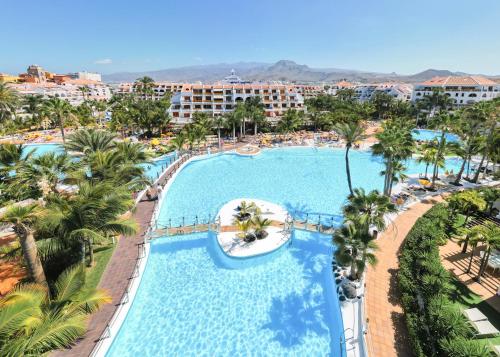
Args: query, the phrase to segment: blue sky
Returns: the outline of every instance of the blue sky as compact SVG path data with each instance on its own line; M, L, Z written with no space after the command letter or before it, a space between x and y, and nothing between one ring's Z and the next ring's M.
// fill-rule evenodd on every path
M282 59L288 59L314 67L331 67L385 72L414 73L430 68L457 70L474 73L500 74L500 0L282 0L187 0L2 0L0 5L2 16L0 36L0 72L17 73L25 70L28 65L34 63L44 66L48 70L58 72L89 70L103 72L151 70L189 65L245 61L272 62Z

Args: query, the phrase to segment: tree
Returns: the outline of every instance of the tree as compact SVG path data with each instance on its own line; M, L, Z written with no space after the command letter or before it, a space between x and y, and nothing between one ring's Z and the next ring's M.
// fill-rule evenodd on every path
M458 211L465 215L465 219L463 225L465 227L471 215L481 210L484 210L486 206L486 202L479 192L475 190L468 190L466 191L458 192L448 197L447 200L449 206L454 212ZM466 253L468 245L468 240L465 240L462 250L462 253Z
M233 111L231 112L225 113L223 117L224 117L225 121L225 126L232 129L233 143L237 142L236 141L236 126L241 125L240 117Z
M246 100L244 104L246 115L251 121L254 125L254 135L257 135L258 125L262 125L265 121L266 117L265 116L264 104L261 101L260 97L256 96L255 97L251 97Z
M91 129L84 128L71 134L64 146L67 151L76 153L81 156L84 155L88 155L97 151L106 151L112 149L115 145L116 135L108 131Z
M183 152L186 144L187 143L186 136L183 132L181 132L178 134L172 139L169 141L170 150L174 150L178 151L181 156Z
M364 189L360 188L356 188L352 194L348 196L348 203L343 207L344 214L348 220L359 220L359 222L366 225L367 227L374 226L380 231L385 229L385 220L384 218L386 214L394 213L397 211L396 207L387 196L380 194L379 190L374 190L366 194Z
M433 117L436 111L447 111L452 107L453 101L444 91L442 88L433 88L431 95L424 95L424 97L416 102L420 104L420 107L426 110L428 114L428 117Z
M217 130L218 144L218 148L220 152L221 149L221 128L224 127L225 121L224 117L220 116L216 116L213 120L213 124L214 124Z
M308 113L307 117L309 122L312 123L315 132L316 132L318 128L323 128L328 122L327 118L325 114L325 113L317 111L316 109L312 108L312 109L308 111Z
M491 254L492 249L496 249L500 247L500 227L493 222L486 222L479 230L482 237L482 241L485 247L485 251L480 263L479 271L477 277L477 281L481 284L481 278L484 274L487 264Z
M359 121L351 121L347 123L338 124L335 128L338 135L346 142L345 161L346 169L346 173L348 184L349 189L351 196L353 193L349 162L349 152L352 146L355 142L363 140L366 137L364 133L365 131L364 124Z
M82 248L82 262L85 257L85 245L89 254L89 266L93 265L93 247L94 243L106 242L112 235L134 235L137 231L137 223L131 219L120 218L125 212L132 208L133 202L128 191L124 188L105 181L100 183L91 183L83 182L78 185L78 194L65 198L54 196L49 198L47 204L47 214L45 219L48 230L52 230L56 236L63 240L69 240L79 242Z
M97 311L103 304L111 302L111 298L102 290L91 288L85 286L85 272L82 266L76 266L68 269L60 275L55 284L54 290L51 295L46 286L39 284L27 284L19 285L7 295L0 299L0 356L39 356L48 354L52 350L68 347L85 333L86 327L87 315Z
M154 93L153 91L153 87L155 83L153 79L152 78L148 76L144 76L144 77L139 78L135 81L134 85L135 87L137 92L144 96L145 99L148 99L148 95L152 97Z
M0 223L12 225L13 229L19 240L22 250L25 262L27 266L30 278L39 284L46 285L46 278L38 252L34 236L34 228L41 215L41 210L36 204L24 205L26 206L16 205L11 206L0 218Z
M66 140L64 128L66 122L68 118L72 118L74 115L74 110L72 106L68 102L57 97L54 97L44 102L42 111L48 116L60 127L61 134L64 144Z
M421 163L425 163L425 177L427 180L428 176L428 169L429 165L433 163L435 159L437 151L436 147L435 142L431 141L424 143L421 149L422 151L421 156L417 157L417 162Z
M476 104L479 109L483 111L485 116L485 120L483 125L484 129L485 143L482 154L481 160L478 166L474 176L471 182L477 183L482 166L486 157L493 147L495 134L499 134L498 124L500 109L500 101L496 100L491 102L480 102Z
M78 89L82 94L83 100L85 103L88 99L88 97L90 92L90 88L86 85L78 87Z
M354 89L352 88L343 88L345 89L340 89L336 91L336 96L339 100L347 102L354 102L354 101L356 97L356 93Z
M451 130L458 120L457 116L445 112L441 112L436 116L435 116L430 120L429 125L430 128L440 130L441 132L438 148L436 154L434 161L434 165L432 179L432 185L433 187L438 176L438 164L439 160L443 157L443 154L446 148L447 141L446 136L450 130Z
M411 133L412 125L403 118L395 118L384 121L382 126L383 131L376 134L378 142L372 146L372 154L376 156L383 156L385 166L384 175L384 194L389 196L391 191L394 177L393 173L393 169L396 163L403 161L411 157L414 147L414 140Z
M44 102L43 95L36 94L34 95L26 95L23 99L24 108L25 112L31 115L33 124L34 124L38 127L40 124L39 119L40 121L41 113L41 108Z
M345 222L340 228L335 230L333 237L333 243L337 245L337 249L335 253L335 257L337 262L342 265L350 265L350 279L354 280L359 278L363 271L367 263L374 266L377 262L374 252L378 247L369 232L367 224L359 219L354 218Z
M286 134L292 132L293 132L299 128L303 125L303 112L300 112L294 109L288 109L283 115L279 121L277 127L278 130Z
M391 111L396 100L390 95L386 93L382 92L376 91L372 96L370 100L375 109L375 111L379 120L387 118L388 115Z
M19 104L19 95L11 88L6 83L0 82L0 123L14 116L16 110Z

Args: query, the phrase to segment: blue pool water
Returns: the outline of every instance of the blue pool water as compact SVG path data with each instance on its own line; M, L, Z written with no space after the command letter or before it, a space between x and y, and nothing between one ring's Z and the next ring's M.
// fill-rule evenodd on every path
M430 141L440 137L442 132L438 131L431 130L425 129L416 129L412 131L412 135L415 140L428 141ZM447 141L450 142L456 142L460 141L459 137L456 135L451 133L447 133L445 136Z
M108 353L110 357L120 357L141 355L202 356L342 356L341 339L343 328L331 271L333 247L329 236L295 230L291 246L284 246L278 251L257 259L233 260L222 254L214 236L208 233L159 238L151 243L151 252L139 289L126 318ZM345 174L344 149L287 148L264 150L259 156L247 157L231 154L218 155L189 163L181 170L168 191L160 211L159 222L175 221L182 216L199 218L216 214L221 206L231 200L244 197L268 200L282 205L290 211L331 214L338 225L342 220L341 207L348 193ZM352 151L350 156L353 186L368 189L381 189L384 181L378 172L384 167L380 158L372 157L370 152ZM424 167L411 160L407 163L409 173L423 172ZM447 166L456 170L459 161L449 160Z
M229 154L213 157L188 164L178 175L168 192L168 198L161 207L159 224L166 225L170 223L180 226L182 217L185 217L185 223L192 223L196 216L202 220L211 215L215 215L224 203L234 199L246 197L266 200L280 204L293 214L302 218L306 212L312 220L317 220L319 214L338 223L342 222L341 207L349 193L345 171L344 149L285 148L264 150L259 156L247 157ZM379 173L384 167L381 158L371 156L371 152L350 150L350 166L353 187L362 187L368 190L383 188L383 178ZM407 165L409 174L416 174L425 172L425 164L419 164L414 160L408 160ZM448 159L446 168L458 171L461 162L456 159Z
M154 180L154 179L158 178L159 174L174 161L176 157L176 153L171 153L154 160L147 164L142 164L145 168L145 173L147 177ZM58 144L29 144L25 146L27 147L26 153L30 150L35 150L34 153L35 156L39 156L49 152L59 152L61 153L65 151L62 146Z
M256 261L249 259L245 267L238 266L220 251L215 236L207 233L161 238L152 242L151 251L145 272L136 296L125 320L107 355L111 357L146 356L342 356L343 346L340 342L343 328L331 270L333 248L329 236L295 230L292 244Z

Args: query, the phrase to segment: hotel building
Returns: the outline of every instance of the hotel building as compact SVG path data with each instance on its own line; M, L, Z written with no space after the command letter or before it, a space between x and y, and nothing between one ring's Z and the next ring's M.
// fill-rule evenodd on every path
M426 95L431 95L433 89L442 89L451 98L452 98L456 106L461 106L473 104L485 100L491 100L499 96L500 92L500 84L486 78L479 76L449 76L447 77L437 77L419 84L415 85L412 97L413 102L421 99Z
M179 91L173 94L171 102L170 112L175 123L180 124L185 124L190 122L193 113L198 112L205 112L213 116L223 115L225 113L233 111L238 103L243 102L248 98L255 97L259 97L264 105L265 113L268 118L276 118L281 116L286 110L291 109L304 110L304 98L293 85L267 84L229 84L217 83L212 85L192 84L184 84Z
M394 99L402 101L410 101L412 97L412 86L407 84L399 83L380 83L376 84L367 84L357 85L354 87L356 99L362 102L371 100L375 93L384 93L389 95L393 97Z

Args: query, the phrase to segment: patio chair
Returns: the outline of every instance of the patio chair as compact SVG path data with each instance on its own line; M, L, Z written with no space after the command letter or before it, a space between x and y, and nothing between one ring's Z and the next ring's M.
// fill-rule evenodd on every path
M470 321L483 321L488 320L486 316L477 308L471 308L463 311L463 313L467 318Z
M491 346L491 348L493 352L496 356L500 356L500 345L494 345L496 346Z
M470 322L477 332L476 332L475 336L479 338L494 336L498 335L500 332L487 320L483 320L481 321L470 321Z

